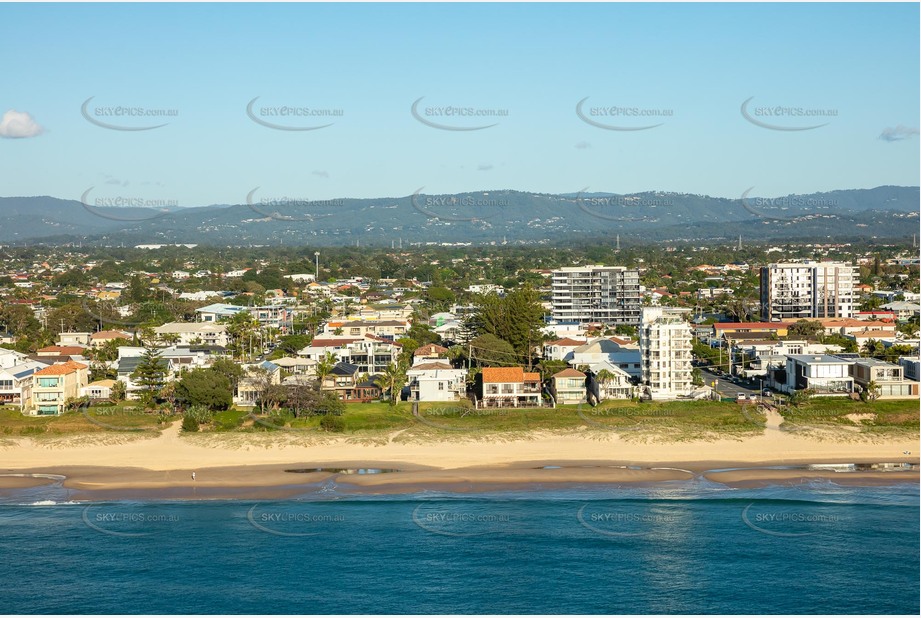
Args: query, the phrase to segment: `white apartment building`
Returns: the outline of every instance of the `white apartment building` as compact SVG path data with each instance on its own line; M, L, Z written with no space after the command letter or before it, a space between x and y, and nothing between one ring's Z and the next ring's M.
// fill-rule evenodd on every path
M691 349L692 333L691 328L687 320L690 310L664 307L646 307L642 310L639 342L642 361L642 383L651 399L672 399L690 394L693 388L692 383Z
M639 270L622 267L608 267L601 265L588 265L575 267L565 267L552 271L552 319L564 322L602 322L606 324L629 324L634 325L640 323L641 295Z
M157 336L167 340L171 336L176 338L177 343L188 345L195 343L206 345L213 345L225 347L230 343L226 325L209 322L194 322L190 323L180 322L169 322L153 329Z
M760 298L762 319L766 321L795 321L799 319L840 317L851 318L855 310L854 284L859 280L857 268L846 262L822 262L807 261L800 263L773 263L760 269Z

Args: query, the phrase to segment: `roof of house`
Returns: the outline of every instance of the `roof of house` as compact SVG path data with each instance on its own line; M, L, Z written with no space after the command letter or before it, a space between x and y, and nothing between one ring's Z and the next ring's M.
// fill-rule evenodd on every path
M421 363L410 368L410 370L448 370L452 369L451 364L444 362L430 362L426 363Z
M564 337L559 339L545 343L544 346L554 346L577 347L583 345L586 343L583 339L582 341L566 337Z
M359 368L357 365L352 364L343 362L338 362L332 369L330 373L332 375L345 375L350 376L354 375L358 372Z
M737 323L714 323L713 328L717 330L730 329L751 329L755 328L762 329L786 329L790 327L791 323L781 322L741 322Z
M809 364L852 364L854 361L832 355L821 354L807 355L789 355L786 357L797 362Z
M447 348L434 344L429 344L420 347L415 350L414 355L415 356L429 355L436 354L440 355L445 353L449 350Z
M523 367L495 367L491 368L487 367L482 369L482 378L484 383L522 383L526 381L540 381L540 373L533 373L525 372Z
M310 348L337 347L343 346L356 341L360 341L364 338L358 337L352 338L314 338L307 347Z
M32 375L40 376L63 375L73 373L81 369L87 369L88 366L71 360L66 362L50 366L36 372Z
M123 332L111 330L107 330L105 331L99 331L91 334L91 340L128 339L131 337Z
M551 377L556 378L584 378L587 376L582 372L572 368L567 368L556 373Z
M157 327L152 330L158 334L162 334L173 333L177 334L182 333L193 333L205 331L209 331L226 332L227 328L226 324L218 324L211 322L194 322L190 323L182 322L169 322Z
M104 379L102 380L98 380L90 383L86 386L88 387L111 388L116 382L116 380L110 379Z
M81 346L59 346L51 345L37 350L37 353L52 353L63 356L80 355L87 349Z

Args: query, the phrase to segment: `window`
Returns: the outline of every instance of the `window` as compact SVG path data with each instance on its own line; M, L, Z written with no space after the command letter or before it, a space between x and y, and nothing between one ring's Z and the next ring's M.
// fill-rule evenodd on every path
M438 389L439 391L443 391L444 389L444 383L442 382L438 382Z
M13 388L13 381L11 380L0 380L0 390L9 390Z
M43 388L54 387L58 386L59 380L57 377L50 378L44 377L39 377L39 386Z

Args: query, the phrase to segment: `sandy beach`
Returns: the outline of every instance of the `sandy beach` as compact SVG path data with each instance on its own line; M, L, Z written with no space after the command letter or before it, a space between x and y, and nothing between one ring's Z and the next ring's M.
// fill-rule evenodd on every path
M303 493L307 488L335 482L337 489L359 493L399 493L431 489L466 491L579 484L629 484L687 480L701 476L709 480L736 486L773 483L799 483L805 479L826 478L839 482L872 484L897 481L918 481L918 471L877 471L841 472L798 469L757 469L769 466L804 466L811 463L918 463L918 440L856 437L834 440L783 432L769 425L762 435L749 438L675 442L628 439L608 431L561 434L535 432L514 438L451 436L438 440L402 442L397 431L383 439L362 441L346 437L282 435L180 435L178 423L154 436L117 436L101 440L6 440L0 448L0 493L57 482L73 492L74 499L158 497L169 498L281 498ZM380 474L358 474L359 469L386 469ZM32 478L31 474L58 475L66 479Z

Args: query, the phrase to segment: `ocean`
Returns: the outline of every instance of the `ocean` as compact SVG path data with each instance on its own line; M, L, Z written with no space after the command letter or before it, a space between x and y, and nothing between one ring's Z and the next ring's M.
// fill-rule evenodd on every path
M739 489L704 481L661 483L651 487L539 489L470 495L431 492L389 496L341 495L334 486L320 486L298 499L279 501L147 501L71 502L60 486L25 489L0 499L0 555L5 575L0 597L2 613L146 613L305 614L550 613L554 614L731 613L919 614L919 489L914 483L859 488L818 481L796 486Z

